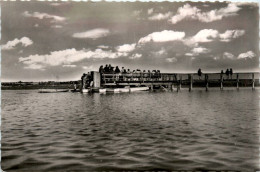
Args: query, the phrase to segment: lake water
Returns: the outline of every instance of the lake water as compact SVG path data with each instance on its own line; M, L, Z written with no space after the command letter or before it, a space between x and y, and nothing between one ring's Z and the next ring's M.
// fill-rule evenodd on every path
M161 169L168 170L184 170L207 169L251 171L259 169L260 159L259 147L260 143L260 121L259 108L260 92L259 88L253 91L249 88L237 90L232 88L222 91L210 87L210 91L200 90L173 92L152 92L109 94L86 94L74 93L40 94L35 90L24 90L2 91L2 126L1 154L2 158L1 166L4 171L49 171L80 170L84 171L103 170L157 170Z

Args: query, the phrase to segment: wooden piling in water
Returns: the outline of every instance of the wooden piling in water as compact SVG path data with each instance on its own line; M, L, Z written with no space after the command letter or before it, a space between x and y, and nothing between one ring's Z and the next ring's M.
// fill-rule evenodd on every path
M237 74L237 76L236 80L237 86L236 87L238 91L239 89L239 74Z
M223 78L224 80L223 74L220 74L220 90L223 90Z
M191 91L193 86L193 75L191 74L189 74L189 79L190 83L189 87L189 91Z
M206 91L208 91L208 74L205 74L205 79L206 87Z
M252 88L254 91L255 87L255 82L254 73L252 73Z

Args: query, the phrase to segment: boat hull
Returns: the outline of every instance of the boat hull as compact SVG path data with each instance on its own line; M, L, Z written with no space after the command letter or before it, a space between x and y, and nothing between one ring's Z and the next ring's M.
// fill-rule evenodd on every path
M59 89L55 90L57 89L41 89L37 92L40 93L59 93L66 92L70 91L68 89L62 90L57 90Z
M130 92L141 91L148 91L149 89L149 87L132 87L134 88L130 88Z

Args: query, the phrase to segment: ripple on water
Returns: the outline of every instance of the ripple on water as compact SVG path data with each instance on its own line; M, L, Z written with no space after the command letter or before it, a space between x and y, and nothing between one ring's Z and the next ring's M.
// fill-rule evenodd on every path
M67 93L57 95L51 94L39 94L35 91L18 91L2 91L2 143L1 147L2 161L2 169L6 171L74 171L78 170L82 171L111 170L173 170L220 169L224 170L231 169L245 171L258 168L259 158L259 141L254 138L259 138L259 90L247 90L219 92L213 90L209 92L200 91L175 93L171 92L164 93L160 92L153 93L109 94L103 95L97 94L87 95Z

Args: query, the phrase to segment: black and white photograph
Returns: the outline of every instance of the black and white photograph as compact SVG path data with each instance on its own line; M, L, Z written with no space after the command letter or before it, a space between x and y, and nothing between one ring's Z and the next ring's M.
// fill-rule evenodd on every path
M0 4L1 14L1 171L10 172L86 171L106 172L117 171L225 171L260 172L260 124L259 11L258 1L224 1L200 2L182 1L112 2L100 1L96 2L88 1L2 1Z

